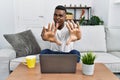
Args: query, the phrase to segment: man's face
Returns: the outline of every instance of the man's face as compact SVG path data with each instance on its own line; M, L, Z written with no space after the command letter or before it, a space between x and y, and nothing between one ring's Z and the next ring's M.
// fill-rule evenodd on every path
M55 25L57 22L59 26L58 29L61 29L63 26L64 22L66 19L66 14L64 10L60 10L56 9L54 13L54 19Z

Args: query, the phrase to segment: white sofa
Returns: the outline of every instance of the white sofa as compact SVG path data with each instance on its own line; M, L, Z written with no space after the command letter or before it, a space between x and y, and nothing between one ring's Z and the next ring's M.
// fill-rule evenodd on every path
M85 52L89 51L93 51L97 56L96 60L94 61L97 63L104 63L112 72L116 73L120 73L120 44L119 40L120 42L120 29L116 28L105 28L105 27L101 25L99 26L82 26L80 27L82 32L82 39L79 41L75 42L74 48L77 50L79 50L81 53L82 56ZM9 61L8 66L9 70L11 71L15 69L18 64L24 60L24 57L22 57L16 58L16 53L14 49L10 46L11 45L7 43L9 47L9 48L0 49L0 59L1 57L4 61L4 59ZM39 28L32 28L32 32L33 32L42 50L43 49L48 48L49 46L49 42L46 42L41 39L40 33L42 28L38 29ZM39 54L35 55L37 56L37 61L39 61Z

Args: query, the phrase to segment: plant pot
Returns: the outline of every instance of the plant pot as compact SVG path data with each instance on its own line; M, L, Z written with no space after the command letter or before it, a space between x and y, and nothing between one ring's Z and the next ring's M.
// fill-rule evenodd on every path
M88 75L93 75L94 73L94 64L92 65L82 64L82 70L83 74Z

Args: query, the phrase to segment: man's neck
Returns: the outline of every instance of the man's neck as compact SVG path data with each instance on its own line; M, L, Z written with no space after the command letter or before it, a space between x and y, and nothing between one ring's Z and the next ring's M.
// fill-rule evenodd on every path
M64 26L64 24L60 26L59 25L58 30L61 30Z

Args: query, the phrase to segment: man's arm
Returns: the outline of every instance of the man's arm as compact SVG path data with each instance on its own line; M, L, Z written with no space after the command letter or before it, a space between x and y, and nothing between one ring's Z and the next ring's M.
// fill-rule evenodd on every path
M56 24L56 27L54 23L51 24L53 25L49 24L48 23L48 28L43 27L43 29L41 35L41 36L44 41L48 41L53 42L59 45L61 45L61 42L56 39L56 37L55 37L58 26L58 24Z
M73 20L71 21L67 21L67 24L66 25L69 31L70 35L69 39L67 40L66 45L70 44L70 42L73 42L81 39L81 34L80 27L78 23L76 25Z

